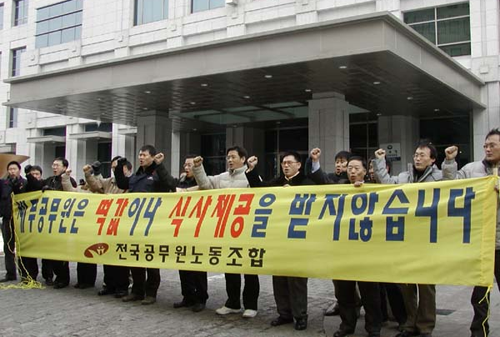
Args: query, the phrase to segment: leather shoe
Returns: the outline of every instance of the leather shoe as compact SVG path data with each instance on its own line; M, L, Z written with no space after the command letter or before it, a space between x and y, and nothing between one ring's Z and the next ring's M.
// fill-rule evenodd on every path
M432 337L432 334L430 333L424 333L420 334L420 337Z
M402 331L395 336L396 337L409 337L416 336L419 334L405 330L404 330Z
M191 307L191 310L194 312L200 312L205 309L205 304L203 303L197 303L195 304Z
M127 302L143 300L144 298L144 296L139 295L132 293L128 295L123 297L122 300L123 302Z
M189 307L190 307L194 304L191 304L183 299L183 300L178 302L174 302L173 307L173 308L177 309L178 308Z
M108 288L104 288L98 291L98 295L101 296L110 295L115 293L114 291Z
M335 302L327 308L324 315L327 316L335 316L340 314L340 311L339 307L338 302Z
M52 278L47 279L45 280L45 284L48 286L53 286L54 284L54 282Z
M53 289L61 289L66 287L70 284L67 283L57 282L55 282L53 287L55 288Z
M141 302L142 305L150 305L156 303L156 297L150 296L146 296Z
M338 330L334 333L333 337L343 337L347 336L351 334L354 334L354 331L351 331L340 329Z
M278 326L286 324L293 323L293 319L291 318L285 318L281 316L279 316L271 322L271 326Z
M296 330L305 330L307 327L307 318L299 318L295 320L294 329Z
M17 279L18 278L5 277L5 278L0 280L0 283L10 282L12 281L16 281Z
M124 290L120 291L116 291L116 293L114 295L115 298L122 298L128 295L128 290Z

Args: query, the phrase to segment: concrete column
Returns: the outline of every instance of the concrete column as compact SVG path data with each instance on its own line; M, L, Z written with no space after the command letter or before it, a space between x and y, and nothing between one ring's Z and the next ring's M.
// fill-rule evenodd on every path
M233 146L243 146L247 151L249 157L254 155L261 159L257 169L263 170L265 152L264 141L265 137L264 130L256 128L244 126L239 126L237 127L230 127L226 128L226 149Z
M386 143L399 143L401 147L401 161L392 162L391 174L395 175L403 171L407 170L407 164L413 162L414 147L415 147L420 137L419 124L419 119L411 116L395 115L397 116L380 116L378 119L378 136L379 144Z
M71 134L84 132L84 126L81 124L73 124L67 126L66 131L66 158L69 162L69 167L72 171L73 178L77 179L83 178L83 174L82 170L83 166L87 164L89 159L87 152L87 142L84 140L73 139L69 137ZM96 144L95 155L93 161L97 160L97 146Z
M171 171L172 165L171 166L172 142L172 122L167 112L157 111L147 111L137 116L137 137L136 139L137 151L144 145L154 145L158 152L163 152L166 157L164 164L167 170Z
M309 149L316 147L321 148L322 152L320 163L325 172L333 172L335 168L335 154L340 151L345 150L349 150L349 104L341 94L331 92L329 93L322 93L314 94L313 99L309 101Z

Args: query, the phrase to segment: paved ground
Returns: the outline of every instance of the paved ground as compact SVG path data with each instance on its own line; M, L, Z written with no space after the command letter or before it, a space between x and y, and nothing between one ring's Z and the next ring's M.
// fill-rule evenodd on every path
M293 330L292 324L275 328L268 323L277 316L272 292L271 277L261 276L261 295L259 299L259 315L253 319L243 319L238 315L223 317L217 316L214 310L224 302L226 296L223 275L219 274L210 274L209 285L210 298L206 310L200 313L193 313L187 309L172 309L172 303L180 299L180 288L177 271L162 270L162 280L157 303L150 306L142 306L138 303L124 303L110 296L100 297L95 294L101 285L102 273L99 269L97 286L93 289L79 290L72 287L56 290L51 288L41 289L0 289L1 318L0 323L0 336L165 336L207 337L211 336L234 337L262 336L266 337L305 336L332 336L339 323L339 317L323 318L323 312L332 299L332 283L328 280L310 279L309 284L309 329L300 332ZM438 306L446 315L439 315L434 337L469 337L468 328L472 312L469 304L470 288L442 286L438 288ZM493 293L493 312L491 337L500 337L500 323L497 318L500 314L500 297L496 288ZM395 324L391 323L383 329L382 336L393 337L396 333ZM364 323L361 317L355 336L366 336L363 330ZM72 263L72 282L74 285L76 274L75 267ZM0 270L4 270L1 256Z

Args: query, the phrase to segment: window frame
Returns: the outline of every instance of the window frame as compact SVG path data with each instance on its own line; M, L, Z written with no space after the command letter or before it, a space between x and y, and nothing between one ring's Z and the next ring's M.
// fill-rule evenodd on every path
M15 77L20 76L21 70L21 62L22 54L27 51L26 50L26 46L23 47L15 48L11 50L11 60L10 77ZM18 61L18 63L19 67L16 67L16 61ZM16 52L20 52L19 56Z
M195 7L194 2L198 0L190 0L191 6L191 14L198 13L205 11L213 10L219 8L224 8L225 6L225 0L222 1L222 5L218 6L213 6L211 5L212 1L216 1L214 0L204 0L208 2L208 8L195 11Z
M435 45L446 53L441 47L458 46L458 45L467 44L472 45L471 41L470 16L470 5L469 1L452 4L447 4L447 5L424 8L407 11L403 13L403 21L421 36L427 40ZM439 43L439 37L438 23L443 22L464 19L469 18L469 40L463 40L454 42L446 43ZM450 17L438 19L438 9L459 5L468 3L469 7L469 13L466 15L461 15ZM434 9L434 20L429 20L410 23L405 22L405 17L408 13L412 13L425 10ZM435 42L433 42L412 27L424 24L428 24L433 22L434 26L434 36ZM471 55L471 51L469 54L456 55L459 56L464 56Z
M19 26L27 23L28 22L29 0L14 0L13 3L13 26ZM22 12L23 16L19 17L20 10L22 7Z
M36 25L35 36L35 48L37 49L44 48L80 40L82 31L83 19L83 0L66 0L43 7L37 8L37 17L35 21ZM75 2L75 9L71 9L66 11L62 10L58 13L51 14L49 9L59 7L63 8L65 3L70 3ZM69 30L73 30L73 39L65 39L65 33ZM65 25L65 18L68 18L74 15L74 23ZM51 23L59 20L61 24L51 28ZM45 14L40 11L48 11L48 14L40 18L41 14ZM57 39L56 43L49 43L55 36ZM41 43L42 39L45 39L46 43ZM42 26L46 24L46 28Z
M169 4L170 0L161 0L162 4L162 18L157 20L147 21L144 20L144 2L147 1L155 1L153 0L134 0L134 7L133 26L137 26L150 23L155 22L166 20L168 20L169 12Z

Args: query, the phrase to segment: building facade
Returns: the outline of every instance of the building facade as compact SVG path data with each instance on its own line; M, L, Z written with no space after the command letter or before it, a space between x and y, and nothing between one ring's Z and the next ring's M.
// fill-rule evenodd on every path
M279 155L288 150L298 150L305 158L310 148L318 146L324 150L322 165L328 170L333 169L335 152L346 149L368 158L380 145L391 150L394 173L404 169L411 158L416 140L429 137L441 152L451 144L460 145L460 163L482 158L483 137L491 128L500 126L499 55L500 13L498 0L58 0L0 0L0 76L0 99L4 104L0 121L0 151L30 156L29 164L39 164L48 173L53 159L58 156L66 156L78 178L82 178L81 167L98 159L107 165L114 155L135 158L141 144L152 143L167 154L168 164L174 174L178 174L183 155L197 153L204 155L209 172L224 171L225 148L234 144L244 145L250 153L260 156L263 175L270 176L279 172Z

